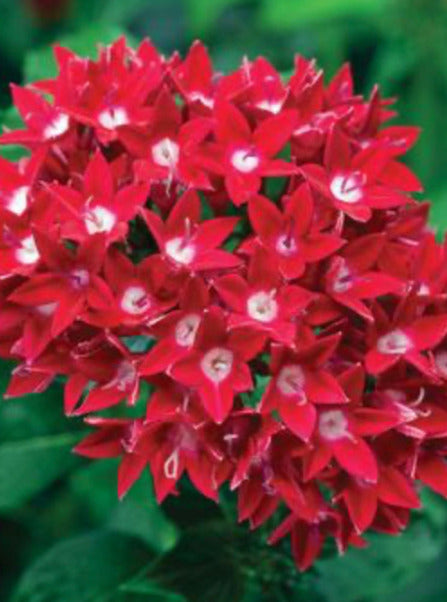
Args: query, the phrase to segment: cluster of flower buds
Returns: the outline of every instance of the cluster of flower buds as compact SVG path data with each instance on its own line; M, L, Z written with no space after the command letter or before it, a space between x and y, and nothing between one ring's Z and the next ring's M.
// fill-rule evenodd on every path
M411 197L422 185L400 159L418 138L417 128L385 125L395 114L375 87L369 99L354 94L350 68L346 64L327 85L314 62L296 56L293 73L285 82L266 59L246 60L231 75L216 74L204 45L194 42L185 59L176 54L166 59L146 40L134 51L121 39L90 60L56 46L58 77L11 89L14 103L24 122L23 130L3 132L0 143L25 146L29 155L17 163L0 161L0 354L17 361L7 393L8 397L44 391L56 377L65 377L65 414L84 417L93 430L75 449L90 458L121 457L117 486L122 497L145 469L150 469L159 502L174 492L184 473L202 494L216 501L224 481L237 492L239 517L255 528L277 515L287 516L272 532L271 544L290 533L294 558L301 571L312 565L327 537L334 538L340 552L349 545L362 546L366 529L397 535L407 525L411 509L419 508L418 482L447 496L447 252L427 226L428 204ZM135 405L127 418L121 409Z

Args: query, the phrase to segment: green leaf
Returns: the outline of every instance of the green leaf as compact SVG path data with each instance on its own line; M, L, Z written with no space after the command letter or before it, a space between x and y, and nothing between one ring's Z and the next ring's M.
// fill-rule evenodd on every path
M120 599L119 588L142 569L150 560L150 553L138 540L116 533L100 531L70 539L56 545L39 558L25 573L20 581L11 602L116 602Z
M177 531L173 525L166 517L156 501L147 471L131 489L122 501L118 500L116 486L117 462L104 460L92 463L85 467L81 468L72 474L70 480L70 488L77 502L89 516L93 523L102 527L107 527L119 532L139 538L153 549L159 552L167 551L175 545L177 538Z
M144 572L125 584L121 586L120 590L123 592L129 592L129 593L145 595L146 597L150 595L149 602L186 602L186 599L181 595L177 593L169 591L157 584L148 580L146 574L148 569L144 569Z
M0 511L6 511L18 507L40 492L81 461L71 453L71 449L78 440L77 423L67 421L62 412L62 387L54 385L45 393L38 396L31 396L3 401L0 406ZM0 362L0 397L5 390L11 368L9 363Z
M222 14L228 7L233 5L242 4L242 0L213 0L213 2L209 2L209 0L187 0L187 12L191 30L196 34L198 33L203 34L207 32L217 25L217 21Z
M430 223L436 230L440 240L447 230L447 213L446 209L447 205L447 186L437 191L431 195L432 205L430 213Z
M70 452L71 447L79 440L79 435L71 432L24 439L20 441L8 442L0 444L0 510L3 511L17 507L32 497L74 466L76 459Z
M368 17L379 15L389 4L390 0L375 0L371 2L363 0L312 0L312 2L292 2L288 0L263 0L260 16L261 25L270 29L287 30L306 27L311 24L319 23L335 19L343 19L349 17Z
M10 107L0 115L0 122L1 130L6 129L21 129L23 126L20 116L14 107ZM25 148L15 145L0 145L0 155L5 158L11 161L17 161L23 157L27 156L29 153Z
M76 33L62 37L58 40L58 44L64 47L69 48L74 52L82 56L96 57L98 46L110 44L123 34L122 28L110 23L99 22L84 28ZM52 47L45 46L28 54L25 60L24 71L24 77L26 84L38 80L54 77L57 71L53 55ZM126 34L126 37L129 44L133 44L133 38Z
M121 26L126 25L134 20L141 14L147 13L148 4L147 0L127 0L124 2L121 0L107 0L107 3L102 0L91 0L87 3L83 0L72 0L72 22L83 28L93 22L107 24L116 24Z
M178 544L174 549L163 556L148 572L146 578L151 582L155 582L163 587L177 592L183 596L190 602L239 602L243 598L245 582L242 564L239 559L237 539L240 533L224 522L216 522L189 529L184 532Z
M263 375L255 374L255 386L252 392L240 394L245 406L254 408L258 405L261 400L267 386L271 378L271 375Z
M169 496L163 503L162 507L165 514L171 521L181 529L185 529L221 520L223 516L222 506L215 503L198 492L185 476L180 482L181 495L177 496Z
M318 589L328 602L378 602L384 600L394 600L394 593L406 587L420 575L439 555L446 541L445 529L431 528L426 516L418 517L414 516L414 522L404 533L397 537L386 535L376 535L369 537L370 545L365 549L350 549L343 558L335 557L318 562L316 567L319 575L317 585ZM419 598L413 602L421 602ZM412 597L406 597L409 602Z

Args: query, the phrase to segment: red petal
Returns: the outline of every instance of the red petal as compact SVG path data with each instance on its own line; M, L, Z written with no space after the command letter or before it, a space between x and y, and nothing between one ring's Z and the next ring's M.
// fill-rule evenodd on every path
M310 371L306 371L305 390L307 396L313 403L320 404L333 404L346 403L350 400L346 396L341 386L333 376L327 372L321 371L316 372Z
M263 196L257 195L250 199L248 206L248 212L251 224L253 228L260 238L265 242L270 242L274 237L278 236L281 230L283 222L283 217L276 205Z
M234 393L227 379L218 385L211 383L206 383L200 386L198 390L201 400L206 411L209 415L217 424L221 424L229 414L233 406Z
M331 130L327 138L324 160L325 166L332 172L339 170L343 170L349 167L351 162L351 154L348 137L342 132L340 125L334 125Z
M419 498L408 478L404 476L401 472L393 467L390 466L381 468L378 486L378 493L380 500L388 504L400 507L413 509L421 506Z
M437 493L447 498L447 463L440 457L436 455L427 453L421 456L418 461L417 468L417 478Z
M233 144L239 142L251 142L251 131L247 121L242 113L233 105L225 101L216 103L215 112L216 124L215 131L218 141Z
M324 538L319 528L318 524L309 524L299 520L292 531L292 553L299 570L303 572L308 569L319 555L322 548Z
M254 141L257 147L268 157L272 157L280 151L290 139L297 122L297 115L295 111L287 110L276 116L264 120L257 128L253 136Z
M252 196L258 192L261 186L261 179L258 175L252 174L241 174L238 172L234 171L225 178L225 182L226 188L231 199L236 206L239 206L247 202Z
M77 454L91 458L108 458L120 456L123 452L121 441L126 420L122 424L117 424L115 428L103 428L86 436L74 449Z
M390 368L398 362L401 358L401 356L397 354L384 354L375 349L371 349L367 354L365 358L365 365L366 369L369 374L376 375L381 373Z
M238 492L238 519L240 522L249 518L256 510L264 497L265 493L257 480L253 479L249 479L240 485Z
M371 449L361 438L352 439L345 436L345 438L332 442L331 447L335 457L341 466L350 474L364 479L373 483L377 482L378 476L378 470L376 458Z
M141 215L155 240L160 250L164 249L165 225L159 216L152 211L144 209L141 211Z
M118 470L118 497L122 499L141 474L147 464L147 459L142 456L135 454L125 454L123 457Z
M208 250L201 253L198 256L193 262L193 266L195 270L200 271L233 268L238 267L241 263L241 259L229 252L217 249L215 250Z
M200 453L186 458L186 469L191 480L197 490L205 496L217 502L218 500L218 492L214 477L215 466L206 455Z
M303 480L306 482L312 479L328 465L332 457L332 452L329 446L319 441L315 446L303 459Z
M360 485L352 480L342 494L348 510L351 519L358 533L365 531L372 524L377 508L377 494L374 486Z
M233 232L235 227L239 221L239 218L233 217L224 217L206 221L200 224L195 239L198 245L199 246L206 249L211 249L220 246L227 237Z
M355 433L361 436L369 436L378 435L392 429L402 422L397 412L364 407L362 407L354 410L354 415Z
M125 398L126 393L115 388L106 389L104 388L97 388L92 390L91 390L80 407L71 413L74 415L79 416L85 414L99 411L113 406L117 404Z
M236 327L230 332L229 341L231 348L235 350L243 361L249 361L258 354L262 352L266 342L266 336L264 332L258 331L250 327Z
M86 376L80 373L77 373L69 377L65 385L64 392L64 410L67 415L71 414L78 402L89 380Z
M301 439L307 442L313 433L316 421L316 411L312 403L299 404L293 403L293 401L286 402L282 401L280 408L280 415L287 427Z
M440 315L438 316L429 316L423 317L414 322L408 330L409 336L418 350L424 350L433 348L447 335L447 315Z
M139 368L139 373L142 375L152 375L166 371L187 352L187 349L181 347L175 344L171 337L159 340L154 347L146 355Z
M96 201L102 204L105 203L110 202L113 196L113 179L111 170L109 164L104 157L102 153L98 150L91 159L84 175L84 190L87 197L91 197Z
M53 318L51 329L52 336L56 337L72 324L79 317L85 303L85 300L83 294L76 297L76 293L73 291L72 296L65 294L60 296Z
M298 175L299 171L297 167L294 163L280 159L273 159L265 162L261 169L261 174L265 177L278 177Z
M242 313L246 311L246 299L249 291L247 283L242 277L235 274L224 276L214 283L214 287L225 304L229 306L233 310Z
M175 380L183 384L190 386L199 386L206 377L200 368L200 364L201 356L197 353L191 353L189 356L179 361L171 368L170 375Z
M380 173L380 181L386 185L407 192L423 192L423 187L420 181L414 173L404 164L396 161L390 161Z
M198 223L200 221L201 211L201 206L200 199L196 191L190 190L184 193L177 201L171 211L167 220L166 224L169 234L177 234L184 233L187 220L192 224Z
M395 278L379 272L369 272L359 277L354 283L349 293L361 299L367 299L376 298L391 293L397 293L402 290L403 283Z
M298 187L287 202L284 214L294 219L295 225L295 231L299 236L307 232L311 225L314 214L314 203L312 194L309 185L306 183Z

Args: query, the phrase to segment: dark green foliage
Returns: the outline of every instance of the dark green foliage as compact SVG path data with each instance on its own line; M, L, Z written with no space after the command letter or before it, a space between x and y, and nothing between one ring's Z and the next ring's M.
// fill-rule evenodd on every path
M122 600L124 602L125 598L119 595L120 586L150 560L150 555L143 545L135 539L116 533L99 531L69 539L56 545L42 556L25 572L13 597L11 602L53 602L60 600L66 602L101 602Z

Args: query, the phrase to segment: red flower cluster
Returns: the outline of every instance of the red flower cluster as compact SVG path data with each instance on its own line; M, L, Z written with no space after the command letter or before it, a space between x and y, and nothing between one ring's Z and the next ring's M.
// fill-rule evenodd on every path
M238 496L239 517L257 528L282 506L289 514L270 537L273 543L290 532L294 557L302 571L312 564L328 535L334 538L341 552L350 544L361 546L366 529L397 535L408 523L410 510L419 507L416 480L447 496L447 257L427 225L428 204L414 201L410 193L422 191L420 182L400 160L417 139L417 128L384 125L394 114L376 88L368 100L354 94L350 69L345 65L327 86L313 62L297 56L293 75L285 83L266 59L247 60L230 76L215 73L204 45L195 42L184 61L176 54L166 59L146 40L134 52L122 39L100 51L98 61L84 59L61 47L55 50L59 71L57 78L12 90L14 102L24 121L24 129L3 133L0 143L25 145L30 156L16 164L0 160L0 353L18 361L7 395L44 391L56 376L64 375L66 415L84 415L94 431L77 446L78 453L94 458L121 456L118 489L121 497L148 466L160 501L173 492L185 471L198 490L217 502L220 485L227 481ZM126 403L141 408L139 419L90 414Z

